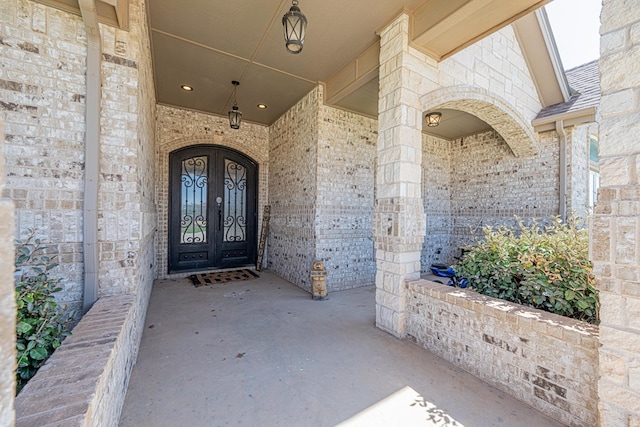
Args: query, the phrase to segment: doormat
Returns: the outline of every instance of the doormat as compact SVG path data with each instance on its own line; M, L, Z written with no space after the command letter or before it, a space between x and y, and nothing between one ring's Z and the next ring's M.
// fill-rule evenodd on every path
M259 275L250 269L240 269L238 270L224 271L200 274L195 274L188 277L195 287L204 286L206 285L223 283L233 281L241 281L253 279L259 277Z

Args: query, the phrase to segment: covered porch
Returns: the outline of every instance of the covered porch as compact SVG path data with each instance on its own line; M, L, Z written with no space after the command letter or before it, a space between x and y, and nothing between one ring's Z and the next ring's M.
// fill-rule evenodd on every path
M308 293L268 271L262 271L258 279L195 288L187 279L165 279L154 282L138 360L133 370L120 422L120 426L223 425L324 426L343 425L558 426L557 422L421 348L410 341L397 339L375 327L375 287L367 287L331 293L327 301L313 301Z

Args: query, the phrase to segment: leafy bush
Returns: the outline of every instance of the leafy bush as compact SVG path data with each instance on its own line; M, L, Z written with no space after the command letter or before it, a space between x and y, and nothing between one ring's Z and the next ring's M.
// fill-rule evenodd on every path
M35 234L31 229L29 235L24 242L16 242L16 278L15 291L17 307L17 366L16 373L18 392L36 372L54 350L60 346L63 339L69 334L66 329L70 318L70 314L64 314L64 307L59 305L55 300L54 294L62 289L58 286L62 279L49 277L51 270L57 266L53 257L46 255L46 247L39 239L35 238Z
M469 279L470 285L480 293L596 324L599 322L599 302L591 263L588 258L589 243L587 230L579 228L574 220L566 223L557 218L548 226L542 227L535 223L527 226L520 220L516 231L503 226L495 229L488 227L483 228L484 238L466 254L456 268L458 275Z

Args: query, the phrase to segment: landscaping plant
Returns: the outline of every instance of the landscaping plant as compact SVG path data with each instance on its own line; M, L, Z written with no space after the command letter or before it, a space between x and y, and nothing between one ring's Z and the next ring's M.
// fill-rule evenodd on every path
M588 258L589 241L587 229L578 227L575 220L564 222L557 218L550 225L542 227L535 222L528 226L519 220L517 229L502 227L495 228L487 227L483 229L484 237L467 253L456 267L458 276L469 278L470 286L480 293L595 324L599 322L599 301L591 263Z
M68 335L67 326L71 316L65 313L64 308L56 302L54 294L62 290L59 286L61 279L50 277L51 270L56 267L55 258L46 254L46 246L35 235L34 231L30 230L27 238L22 242L16 242L16 276L15 291L17 307L17 367L16 371L17 391L19 392L29 379L33 377L38 369L55 349L59 347L63 339Z

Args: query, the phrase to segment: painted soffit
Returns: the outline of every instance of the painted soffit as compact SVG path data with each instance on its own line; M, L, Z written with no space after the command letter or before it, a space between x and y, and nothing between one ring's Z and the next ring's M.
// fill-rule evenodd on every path
M542 104L543 108L568 101L571 97L571 93L548 19L546 11L542 8L512 23L514 31L529 69Z
M371 7L371 0L326 0L319 2L302 0L299 5L309 21L304 51L298 55L290 55L283 50L281 18L291 5L290 0L262 0L258 2L231 2L220 0L190 0L189 5L173 0L148 0L147 6L152 52L156 98L159 104L224 116L234 103L232 80L241 81L237 94L237 101L247 122L270 125L319 83L324 85L327 104L377 118L378 98L379 38L376 33L403 12L411 14L411 44L438 61L444 59L537 9L551 0L386 0ZM126 29L128 25L128 0L95 0L100 22ZM78 0L36 0L40 3L80 15ZM179 88L186 84L195 88L188 94ZM256 108L259 103L268 105L266 111Z

